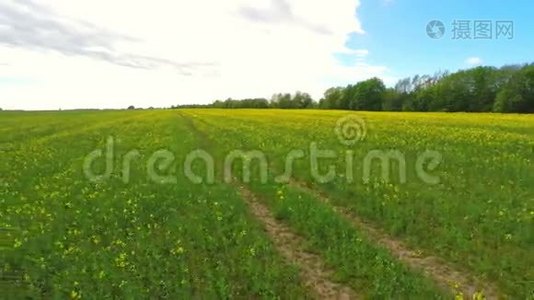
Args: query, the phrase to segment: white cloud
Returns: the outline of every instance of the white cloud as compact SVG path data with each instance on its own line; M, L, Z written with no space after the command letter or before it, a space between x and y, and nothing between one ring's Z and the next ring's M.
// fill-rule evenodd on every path
M362 57L366 57L369 53L370 52L366 49L359 49L355 50L356 57L357 56Z
M477 66L482 64L483 62L483 60L479 57L470 57L465 60L465 63L471 66Z
M366 64L364 60L369 53L366 49L351 50L344 46L349 33L365 34L356 14L358 0L341 0L333 2L298 0L232 0L228 1L200 0L193 1L177 0L146 1L108 0L79 1L67 0L49 0L46 7L37 6L28 0L7 0L6 4L32 15L24 25L31 29L31 22L44 22L53 28L48 32L27 29L25 39L21 40L19 31L9 39L9 29L0 29L4 38L0 38L0 108L44 109L88 107L119 108L132 104L138 106L168 106L181 103L206 103L228 97L268 97L277 92L307 91L317 98L331 85L346 84L378 75L388 80L386 67ZM355 66L344 66L334 57L334 53L350 53L360 58ZM3 78L25 78L24 83L14 85L2 84ZM54 35L63 24L73 25L60 35ZM9 18L0 12L0 20ZM22 9L19 3L27 3ZM16 22L24 22L17 16Z

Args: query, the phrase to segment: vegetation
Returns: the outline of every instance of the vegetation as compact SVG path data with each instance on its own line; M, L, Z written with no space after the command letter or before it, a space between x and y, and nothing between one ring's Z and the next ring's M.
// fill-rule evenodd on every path
M296 179L309 184L329 196L333 203L346 208L379 225L392 235L406 240L416 249L439 256L468 269L478 276L497 283L508 293L522 299L531 292L534 275L530 267L534 262L532 233L530 229L534 220L534 191L530 183L533 179L534 119L530 116L514 116L483 114L401 113L357 113L367 121L368 132L365 140L349 148L339 142L333 131L337 119L344 116L345 112L308 110L299 112L275 110L263 112L236 111L229 115L217 110L198 110L183 112L196 115L198 126L224 149L259 149L266 154L274 175L281 175L285 169L285 158L292 149L301 149L308 153L311 141L316 141L321 149L333 150L337 158L324 160L321 171L324 175L332 164L339 176L323 184L314 179L308 157L296 160L293 175ZM320 223L324 231L318 229L310 234L319 238L317 251L337 251L321 243L330 239L332 228L325 215L315 219L305 211L310 203L299 203L299 196L294 194L291 199L283 200L296 204L276 204L283 219L299 223L302 230L310 230ZM392 167L390 181L384 181L376 164L369 183L364 182L362 165L365 157L371 150L399 150L406 158L407 183L401 183L397 164ZM444 157L435 174L441 181L435 185L423 183L415 172L416 156L428 149L437 151ZM353 182L347 182L345 153L347 149L354 151ZM257 188L273 197L274 191L267 192L270 185L262 185ZM321 205L317 204L311 211L321 210Z
M452 294L468 297L457 282L442 282L398 259L398 255L377 244L371 235L346 220L333 205L346 209L386 232L392 240L402 240L422 256L437 256L478 279L496 284L500 294L515 298L527 298L532 290L534 242L531 229L534 216L533 163L534 119L528 115L516 115L366 112L357 114L367 123L368 136L352 147L340 143L333 129L346 112L319 110L235 110L230 116L223 109L167 110L35 112L0 112L0 149L4 158L0 161L0 227L1 287L7 298L135 298L139 297L174 298L299 298L313 295L303 277L302 270L310 267L297 264L273 246L274 237L263 230L264 223L253 215L239 192L239 185L246 184L278 219L306 241L307 251L317 254L333 272L331 280L343 283L365 298L451 298ZM307 154L313 141L320 149L333 150L337 157L322 160L318 170L325 174L332 165L338 174L331 181L319 182L314 178L308 157L295 161L292 177L315 191L311 195L294 185L275 181L286 166L286 156L291 150L302 149ZM371 181L362 181L362 160L369 151L395 149L406 156L407 178L405 184L395 175L389 180L380 177L379 165L374 165ZM266 183L261 181L258 161L252 162L252 181L242 184L242 163L232 164L235 181L226 182L222 165L227 154L236 149L263 151L270 169ZM112 174L104 180L92 182L82 172L85 157L96 149L106 150L108 137L114 138ZM194 184L183 169L187 155L201 148L215 159L215 182ZM439 151L444 161L431 173L441 179L438 184L427 184L418 179L414 165L418 154L428 149ZM151 155L162 150L173 154L174 163L156 163L158 174L175 178L165 184L146 175ZM124 182L124 158L134 150L138 151L131 165L129 180ZM347 181L345 151L353 150L353 180ZM205 162L192 163L192 170L196 175L208 174ZM378 81L353 92L376 91L381 88ZM103 157L94 166L96 172L104 172L107 163ZM332 202L319 201L319 195L326 195ZM399 165L393 164L392 175L398 173Z
M185 105L174 107L172 108L199 108L203 107L224 108L271 108L294 109L312 108L316 106L310 95L306 93L297 92L293 95L289 94L275 94L270 101L264 98L244 99L240 100L228 99L224 101L216 100L213 104L207 105Z
M21 113L2 116L2 146L10 149L1 160L0 218L1 240L2 295L8 298L55 298L88 299L153 297L186 298L196 295L209 298L244 297L273 297L277 295L305 295L308 291L300 284L296 268L283 262L255 221L250 218L244 204L231 187L222 185L208 187L189 184L180 172L176 185L159 185L146 181L145 162L132 164L132 184L125 185L121 179L121 159L116 159L114 172L111 180L93 184L80 172L84 156L97 148L105 148L106 136L116 136L117 158L134 148L146 156L163 147L179 155L197 148L197 137L188 131L184 121L177 120L175 113L137 111L132 114L123 112L73 113ZM38 122L24 123L31 118ZM18 124L23 124L24 130L19 130Z
M383 82L377 77L344 87L332 87L325 91L323 98L316 102L307 94L298 92L294 95L288 94L275 94L270 101L262 98L253 99L217 101L209 105L185 105L175 107L190 108L210 107L219 108L289 108L293 109L312 108L375 111L465 112L534 113L534 64L529 64L522 66L505 66L501 68L487 67L478 67L453 73L439 72L433 75L417 75L399 80L394 88L386 88Z

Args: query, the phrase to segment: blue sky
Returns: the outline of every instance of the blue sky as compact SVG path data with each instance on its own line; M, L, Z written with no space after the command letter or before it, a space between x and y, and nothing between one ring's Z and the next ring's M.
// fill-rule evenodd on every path
M364 48L369 50L368 62L386 65L395 77L403 77L418 74L431 74L439 70L456 70L471 67L466 61L469 57L479 57L484 65L501 66L507 64L534 62L534 2L529 0L507 1L492 0L484 1L468 1L464 0L434 1L413 0L409 1L392 0L390 1L363 1L358 10L358 16L367 34L362 35L352 34L347 43L348 46L355 49ZM470 20L472 29L476 20L493 20L493 39L470 39L462 40L453 38L453 20ZM500 20L513 21L514 36L512 40L495 38L495 22ZM426 33L426 24L432 20L439 20L444 23L447 33L440 39L430 39ZM345 56L342 61L348 64L352 61Z
M0 109L48 109L148 107L167 107L178 104L195 103L210 103L217 99L262 97L269 98L276 93L301 91L310 93L315 99L320 99L325 90L333 86L343 86L373 77L381 77L388 86L393 86L399 79L417 74L431 74L441 70L454 71L478 65L501 65L534 62L533 2L525 0L509 1L456 0L448 1L396 0L346 0L324 1L296 0L162 0L158 1L104 0L49 0L45 2L34 0L1 0L0 5ZM465 40L453 39L452 24L454 20L467 20L473 29L475 20L490 20L493 27L493 38L488 40L474 39ZM513 21L514 39L495 39L497 21ZM438 19L445 24L446 34L439 39L431 39L426 32L427 23Z

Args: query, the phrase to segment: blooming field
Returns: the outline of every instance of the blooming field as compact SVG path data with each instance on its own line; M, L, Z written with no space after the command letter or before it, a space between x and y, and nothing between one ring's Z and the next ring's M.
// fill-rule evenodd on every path
M201 109L185 110L53 112L19 113L0 111L0 226L1 287L12 299L26 295L33 298L224 298L323 297L342 294L362 298L409 298L496 297L506 295L517 298L533 297L534 233L534 118L529 115L388 113L299 110L233 110ZM298 242L287 244L284 235Z

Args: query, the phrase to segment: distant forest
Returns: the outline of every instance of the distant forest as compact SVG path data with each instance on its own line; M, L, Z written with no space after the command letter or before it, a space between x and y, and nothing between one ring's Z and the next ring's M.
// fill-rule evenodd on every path
M534 113L534 63L522 65L510 65L499 68L483 66L451 73L447 72L438 72L433 75L417 75L399 80L393 88L386 88L382 80L378 78L374 78L344 87L333 87L326 90L322 99L316 101L307 93L299 92L292 94L276 94L269 100L262 98L235 100L236 99L218 100L208 105L179 105L171 108L211 107L216 108L267 108L300 109L312 108L354 110L382 111L459 112L495 112L518 113Z

